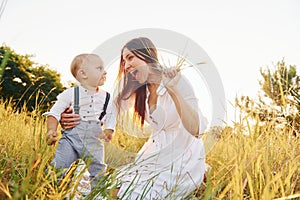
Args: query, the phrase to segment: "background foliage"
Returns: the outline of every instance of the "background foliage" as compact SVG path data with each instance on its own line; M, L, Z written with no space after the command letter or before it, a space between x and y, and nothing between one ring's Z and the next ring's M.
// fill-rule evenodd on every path
M259 123L262 127L267 122L272 122L276 124L279 129L284 127L290 130L293 135L299 135L300 129L300 77L297 75L296 66L287 65L283 59L282 61L276 63L272 69L268 67L265 69L261 68L260 72L262 76L262 80L260 82L261 90L256 98L251 98L247 96L243 96L239 98L236 98L236 107L242 112L241 119L242 123Z
M10 102L15 109L20 110L24 105L28 111L32 111L38 108L40 110L46 110L51 103L51 102L55 100L57 95L64 89L60 81L60 74L53 70L49 69L49 67L45 65L41 65L33 62L32 59L33 56L29 55L20 55L15 52L7 46L0 46L0 62L1 66L0 71L0 93L1 97L4 102Z

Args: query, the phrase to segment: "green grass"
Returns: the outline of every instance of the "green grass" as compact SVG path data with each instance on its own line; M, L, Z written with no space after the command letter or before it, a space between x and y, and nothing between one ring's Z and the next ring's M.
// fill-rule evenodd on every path
M207 175L207 180L192 194L187 198L196 199L291 199L300 198L300 138L293 135L288 129L277 129L274 123L270 122L262 126L256 125L248 128L249 135L244 135L244 130L239 126L225 128L222 132L219 139L212 150L207 154L207 163L213 168ZM16 114L11 107L0 103L0 199L61 199L70 192L72 187L77 184L76 177L67 176L61 184L57 184L57 174L50 168L46 170L55 153L55 148L47 145L45 140L46 128L44 120L39 113L34 112L29 115L25 111ZM132 161L136 153L141 147L146 139L135 138L124 133L118 128L111 143L106 143L106 159L109 169L104 179L106 184L104 188L111 187L115 176L115 169ZM98 188L98 192L112 200L112 192L102 188ZM203 135L207 140L209 133ZM89 194L90 200L95 193Z

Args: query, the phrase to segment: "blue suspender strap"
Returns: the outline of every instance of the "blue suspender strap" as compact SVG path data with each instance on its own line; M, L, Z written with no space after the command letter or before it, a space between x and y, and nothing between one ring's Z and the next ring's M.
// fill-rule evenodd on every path
M105 115L106 113L106 111L110 97L110 93L106 92L106 97L105 102L103 107L103 111L100 115L99 118L100 122Z
M79 114L79 87L77 86L75 87L74 88L74 112L75 114ZM106 97L105 102L103 107L103 111L100 115L99 118L100 122L105 115L106 113L106 111L110 97L110 93L106 92Z
M74 88L74 112L75 114L79 114L79 87L77 86L75 87Z

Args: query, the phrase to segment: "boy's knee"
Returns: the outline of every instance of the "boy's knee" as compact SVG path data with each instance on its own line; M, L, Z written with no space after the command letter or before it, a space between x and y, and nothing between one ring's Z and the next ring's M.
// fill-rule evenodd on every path
M106 172L106 168L107 168L106 164L100 163L93 163L89 166L89 170L88 170L90 174L91 177L101 176Z

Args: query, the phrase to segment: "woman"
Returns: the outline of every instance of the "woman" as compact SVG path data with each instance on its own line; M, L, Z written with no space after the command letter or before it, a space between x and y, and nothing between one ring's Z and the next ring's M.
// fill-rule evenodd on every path
M152 127L152 132L149 139L138 153L134 162L122 168L118 176L118 180L120 184L118 192L118 197L122 199L135 199L139 198L148 199L180 199L189 194L200 185L203 179L205 167L205 154L202 140L198 138L200 128L203 129L197 99L190 84L186 78L181 75L180 70L176 67L166 69L159 64L157 56L157 51L153 43L147 38L140 37L130 40L122 49L118 76L119 86L118 97L114 100L120 117L123 111L132 107L134 111L134 115L133 119L142 126L146 122Z

